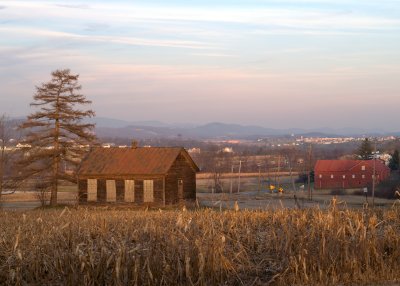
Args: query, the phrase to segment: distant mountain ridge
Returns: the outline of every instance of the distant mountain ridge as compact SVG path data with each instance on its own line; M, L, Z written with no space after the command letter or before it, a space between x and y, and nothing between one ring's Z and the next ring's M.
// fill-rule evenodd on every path
M132 121L132 122L116 119L97 117L90 120L96 124L96 132L99 137L125 137L143 139L147 138L170 137L175 137L182 136L187 138L200 139L215 139L219 138L232 139L245 139L272 136L289 136L292 134L299 136L332 137L355 136L375 136L390 135L399 136L400 132L386 132L383 130L371 130L359 128L340 128L336 129L330 128L300 129L302 128L277 129L251 125L229 124L226 123L214 122L198 126L178 124L168 124L157 121Z

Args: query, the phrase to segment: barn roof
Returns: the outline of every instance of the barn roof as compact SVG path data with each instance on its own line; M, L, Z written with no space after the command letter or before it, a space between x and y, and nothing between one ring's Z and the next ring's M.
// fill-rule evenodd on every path
M315 168L315 172L340 172L349 171L357 167L357 166L361 166L364 165L369 167L367 168L373 168L373 164L374 160L318 160L316 163ZM377 172L382 171L388 169L388 167L380 160L376 160L376 166L375 164L376 170Z
M178 147L139 147L137 148L95 148L88 154L82 162L78 172L81 175L152 175L156 174L159 175L167 173L179 155L182 154L195 171L199 170L198 168L184 148Z

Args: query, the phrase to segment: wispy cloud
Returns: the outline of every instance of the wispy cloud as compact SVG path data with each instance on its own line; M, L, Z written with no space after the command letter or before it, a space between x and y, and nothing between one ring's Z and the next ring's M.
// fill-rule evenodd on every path
M87 23L86 26L85 30L88 31L103 31L111 27L109 26L111 25L104 23Z
M110 3L102 4L92 4L90 13L75 13L74 15L67 13L61 9L46 9L48 2L29 2L25 1L11 2L7 1L8 5L21 9L34 10L40 10L40 13L31 13L25 17L34 18L52 18L57 17L61 19L71 17L84 21L103 22L111 18L113 24L122 24L144 22L152 23L157 22L186 22L190 24L195 22L212 23L224 25L228 24L255 25L266 27L270 30L292 29L301 33L303 29L320 31L326 29L331 30L389 30L400 29L400 20L395 17L384 16L371 13L361 13L340 9L326 9L313 7L293 8L288 7L284 8L262 7L253 8L239 7L216 7L212 9L202 7L149 5L120 3L116 5ZM87 5L55 4L61 8L87 8Z
M206 57L213 57L217 58L221 57L222 58L233 58L238 57L237 55L227 54L210 53L192 53L191 55L195 56Z
M89 9L90 7L89 5L79 4L74 5L72 4L56 4L55 6L61 7L63 8L80 9Z
M168 47L190 49L209 49L214 47L210 44L202 42L179 40L166 40L158 39L116 36L89 35L85 35L51 30L32 28L8 27L0 27L0 32L5 33L11 34L15 36L17 34L29 36L50 37L63 38L80 41L87 41L109 43L114 43L126 45L139 46L145 46Z
M64 8L81 9L88 9L91 7L88 5L81 4L76 5L70 4L55 4L55 6L56 6Z

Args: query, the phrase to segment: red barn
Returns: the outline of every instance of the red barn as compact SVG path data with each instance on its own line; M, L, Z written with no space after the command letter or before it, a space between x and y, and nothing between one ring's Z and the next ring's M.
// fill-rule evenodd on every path
M359 188L363 188L373 183L373 176L374 160L318 160L315 166L314 171L315 175L314 176L315 180L314 187L316 189L335 189L340 188L344 189ZM375 164L376 184L386 179L390 176L390 169L380 160L375 160Z

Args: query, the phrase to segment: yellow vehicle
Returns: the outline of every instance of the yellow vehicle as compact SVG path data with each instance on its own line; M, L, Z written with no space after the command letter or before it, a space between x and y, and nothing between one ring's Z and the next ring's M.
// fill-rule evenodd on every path
M285 190L281 187L277 188L277 187L273 185L269 185L269 189L271 192L278 193L283 193L284 191Z

